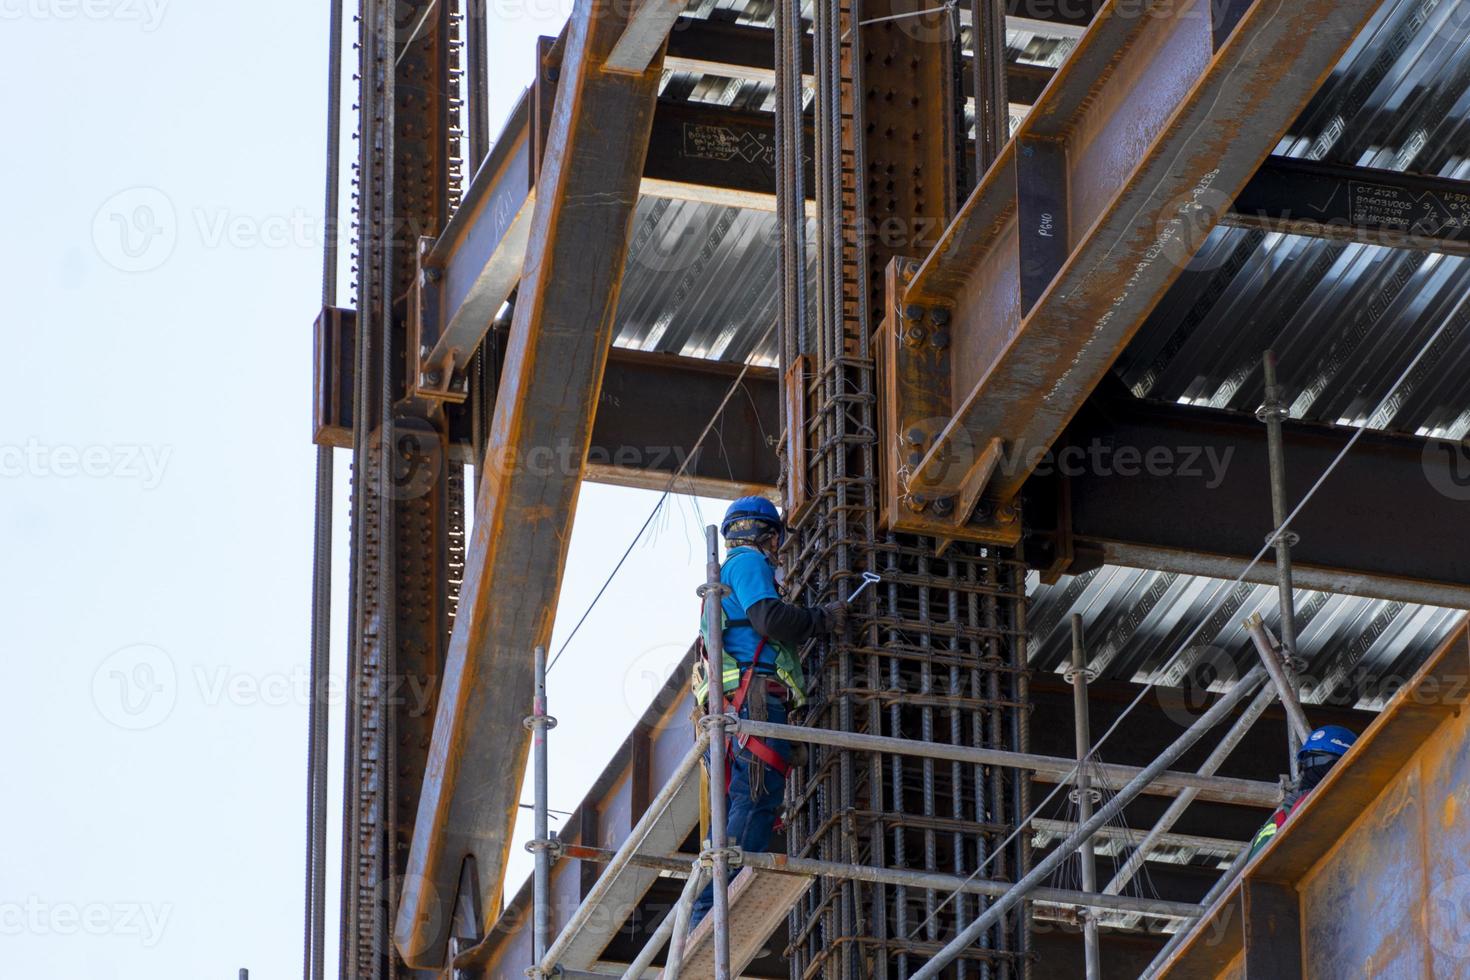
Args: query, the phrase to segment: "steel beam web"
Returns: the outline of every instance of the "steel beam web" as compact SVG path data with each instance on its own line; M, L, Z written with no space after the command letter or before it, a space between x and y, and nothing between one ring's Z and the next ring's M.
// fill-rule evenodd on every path
M870 339L881 313L882 270L893 257L923 255L925 215L946 219L953 211L953 129L940 124L926 153L913 149L913 97L947 104L952 95L953 45L943 16L912 31L887 23L855 27L850 0L817 0L814 11L817 230L816 281L806 282L800 249L783 249L783 423L800 431L788 440L784 480L795 531L788 545L789 581L807 603L847 596L864 570L880 572L884 581L858 599L846 636L815 644L805 660L813 698L801 723L837 730L1024 751L1028 748L1023 564L1009 551L884 531L878 511L875 351ZM1028 776L1017 771L813 745L807 766L795 770L788 790L788 850L792 855L846 864L968 875L988 860L988 877L1013 881L1030 867L1029 838L1020 834L999 854L992 853L1030 808ZM823 878L803 897L790 916L792 980L905 977L973 920L987 900L975 895L944 905L945 893L897 885ZM1028 913L1013 915L955 965L957 977L1025 977L1029 971ZM778 114L791 118L791 52L802 35L792 2L778 8ZM783 216L796 188L794 140L786 133L778 181ZM870 206L873 220L896 218L910 231L904 241L869 239ZM915 68L938 52L945 69L919 79ZM868 4L862 16L886 14Z

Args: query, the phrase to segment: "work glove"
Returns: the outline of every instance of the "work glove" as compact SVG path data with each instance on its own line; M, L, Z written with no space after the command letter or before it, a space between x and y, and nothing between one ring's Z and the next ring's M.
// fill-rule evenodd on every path
M827 632L840 632L845 628L848 614L848 604L841 600L834 600L822 605L821 608L826 625Z

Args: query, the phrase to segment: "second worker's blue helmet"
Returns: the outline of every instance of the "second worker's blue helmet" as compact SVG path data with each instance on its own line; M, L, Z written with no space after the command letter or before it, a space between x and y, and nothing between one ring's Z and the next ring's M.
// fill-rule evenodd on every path
M1299 757L1311 752L1323 752L1340 757L1344 755L1356 740L1356 734L1343 726L1327 725L1314 730L1299 749Z
M759 496L748 496L736 500L728 508L721 524L721 532L727 541L753 541L772 533L777 534L779 542L784 542L785 527L775 506L770 500Z

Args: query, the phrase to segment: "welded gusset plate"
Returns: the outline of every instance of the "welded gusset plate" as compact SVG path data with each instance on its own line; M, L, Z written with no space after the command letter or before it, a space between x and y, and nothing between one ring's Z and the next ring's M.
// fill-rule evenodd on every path
M918 264L895 258L886 270L885 303L887 314L880 329L882 372L882 503L887 525L892 529L984 543L1013 545L1019 540L1021 527L1018 510L945 488L950 485L983 486L1003 455L998 439L977 446L962 440L950 441L944 474L954 473L955 480L944 483L917 474L918 465L950 422L952 341L949 306L897 305L901 284Z
M352 448L352 415L356 314L354 310L325 306L314 323L313 400L312 432L314 444L343 448Z

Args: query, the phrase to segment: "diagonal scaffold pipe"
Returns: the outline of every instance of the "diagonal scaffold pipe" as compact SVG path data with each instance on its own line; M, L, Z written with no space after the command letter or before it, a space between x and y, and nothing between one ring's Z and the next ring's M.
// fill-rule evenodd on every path
M911 980L935 980L944 968L998 923L1006 913L1046 880L1100 828L1114 819L1122 809L1141 793L1151 780L1164 771L1225 717L1241 700L1253 693L1266 678L1265 669L1257 666L1243 676L1240 681L1186 730L1148 766L1053 851L1022 878L912 976Z

